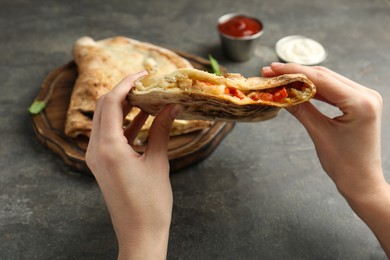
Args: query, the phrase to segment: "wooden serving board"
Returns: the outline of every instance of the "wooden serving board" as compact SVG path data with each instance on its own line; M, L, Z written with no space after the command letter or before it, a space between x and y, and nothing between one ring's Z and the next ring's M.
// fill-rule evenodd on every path
M77 65L72 61L52 71L45 79L35 100L47 100L46 108L38 114L32 116L33 127L38 138L48 149L59 155L68 166L82 173L92 175L85 161L85 154L89 139L85 137L71 138L64 134L66 115L73 87L78 75ZM170 138L168 149L168 155L171 167L171 171L177 171L204 159L213 152L222 140L234 127L234 123L220 122L213 122L211 126L191 133ZM174 51L191 62L195 68L201 69L209 71L211 68L209 61L200 57L179 51ZM138 152L144 152L146 145L141 145L132 147ZM221 69L226 72L226 69Z

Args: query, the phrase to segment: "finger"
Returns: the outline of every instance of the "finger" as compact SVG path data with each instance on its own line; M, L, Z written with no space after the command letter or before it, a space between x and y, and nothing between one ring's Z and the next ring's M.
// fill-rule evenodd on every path
M92 126L89 141L87 149L94 149L91 147L99 138L101 121L101 117L102 105L104 98L104 96L101 96L98 100L96 104L95 110L93 115Z
M270 66L267 66L262 68L261 73L263 77L275 77L280 75L282 74L278 74L274 71L272 69ZM319 91L317 91L314 97L314 99L334 105L334 103L329 100L326 100L322 95L317 92Z
M126 101L128 100L125 100L122 105L123 115L123 121L129 113L133 108L133 106L128 102Z
M359 90L363 89L367 89L367 88L345 77L325 67L319 66L315 66L314 69L318 70L323 71L337 79L347 85L356 89L360 89Z
M327 100L323 97L317 92L316 92L314 97L312 98L326 103L327 103L333 106L335 106L335 104L329 100Z
M142 128L149 116L150 115L142 111L140 111L137 115L132 121L126 128L124 132L124 136L125 135L127 139L129 144L132 145L139 132Z
M169 135L172 124L177 115L182 111L182 107L179 105L169 105L163 109L154 119L151 127L149 131L148 145L145 152L146 156L150 156L154 157L157 156L161 156L162 154L166 154L168 149Z
M125 97L126 97L128 92L133 85L134 81L141 77L146 75L148 74L147 71L143 70L145 71L141 71L135 74L129 75L122 79L117 85L111 92L115 93L115 95L122 96L125 94L124 98Z
M100 132L101 114L101 109L104 98L104 96L103 96L98 99L98 100L96 104L95 111L93 115L92 126L90 136L87 147L85 155L85 160L88 167L92 172L92 173L96 172L94 170L95 164L94 164L96 152L98 149Z
M316 91L323 100L338 107L342 110L346 107L349 101L352 97L356 95L356 90L348 85L345 84L325 71L316 69L312 67L309 67L291 63L287 64L277 63L272 63L271 68L275 73L279 74L300 73L304 74L313 82L316 87Z
M285 109L292 114L292 115L298 119L307 130L309 134L313 139L317 138L318 133L321 133L325 129L326 125L330 119L326 116L321 113L311 102L305 102Z
M145 75L148 73L144 71L125 77L114 89L105 95L104 102L104 109L102 110L101 121L101 134L104 130L104 134L101 135L111 140L120 135L123 135L123 121L124 117L123 104L126 99L127 95L129 91L133 85L134 81L141 76Z
M265 66L267 67L263 67L260 72L263 77L273 77L278 76L271 68L270 66Z
M122 104L123 115L123 119L125 119L125 118L132 109L134 107L126 100L128 99L125 99ZM132 79L134 78L132 77L136 75L131 75L130 76L123 79L123 81L127 81L129 82L124 82L124 84L128 84L132 86L134 82L137 79ZM136 73L138 79L138 75L140 75L139 77L147 75L147 71L142 71L138 73Z

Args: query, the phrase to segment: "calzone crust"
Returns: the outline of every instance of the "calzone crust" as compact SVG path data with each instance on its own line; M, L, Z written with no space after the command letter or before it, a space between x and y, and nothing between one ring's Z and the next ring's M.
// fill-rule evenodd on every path
M78 76L74 86L67 114L65 129L65 134L71 137L76 137L80 135L89 137L92 126L92 118L98 98L112 89L126 76L146 69L150 75L158 76L167 74L179 68L192 68L192 65L185 59L170 50L148 43L135 40L127 37L118 36L97 41L89 37L83 37L77 40L73 48L73 56L78 69ZM190 132L210 125L210 122L190 121L183 121L179 122L174 122L171 135L177 135L183 133ZM152 118L150 118L143 127L140 134L143 141L147 139L147 131L151 124ZM139 110L136 109L125 118L127 123L131 121Z

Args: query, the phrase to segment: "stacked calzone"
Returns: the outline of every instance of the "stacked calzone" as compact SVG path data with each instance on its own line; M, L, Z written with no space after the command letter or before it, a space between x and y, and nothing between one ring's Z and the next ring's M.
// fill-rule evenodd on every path
M258 77L246 78L239 74L232 73L221 76L191 68L183 68L162 76L148 75L136 81L135 86L128 95L128 100L133 104L146 112L154 115L168 104L182 104L183 112L176 118L187 119L216 120L241 122L260 121L275 117L281 108L295 105L306 101L313 97L316 91L314 84L303 74L288 74L270 78Z
M124 37L119 36L117 37L96 41L89 37L83 37L76 41L73 50L74 59L78 69L78 76L74 86L67 114L67 118L65 128L65 134L71 137L84 136L89 137L92 126L92 118L98 98L112 89L126 76L146 69L150 75L156 77L168 74L180 68L192 68L192 65L185 59L170 50L148 43ZM176 120L173 125L171 135L178 135L204 128L211 124L207 121L193 120L189 121L185 120ZM147 138L147 132L153 119L149 118L142 129L139 137L141 142ZM126 117L126 123L131 122L138 111L134 110Z

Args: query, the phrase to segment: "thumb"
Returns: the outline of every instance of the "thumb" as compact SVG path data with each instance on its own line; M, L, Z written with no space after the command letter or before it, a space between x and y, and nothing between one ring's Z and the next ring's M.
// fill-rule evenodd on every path
M320 112L311 102L308 101L297 105L286 108L286 110L299 120L300 122L306 129L309 134L313 140L317 139L316 137L322 132L317 130L322 129L323 129L324 125L324 124L327 120L327 117Z
M154 119L151 127L149 133L147 151L144 153L148 156L159 156L162 154L166 154L168 149L169 136L171 127L173 122L178 114L182 111L182 107L179 105L169 105L160 112L158 114Z

